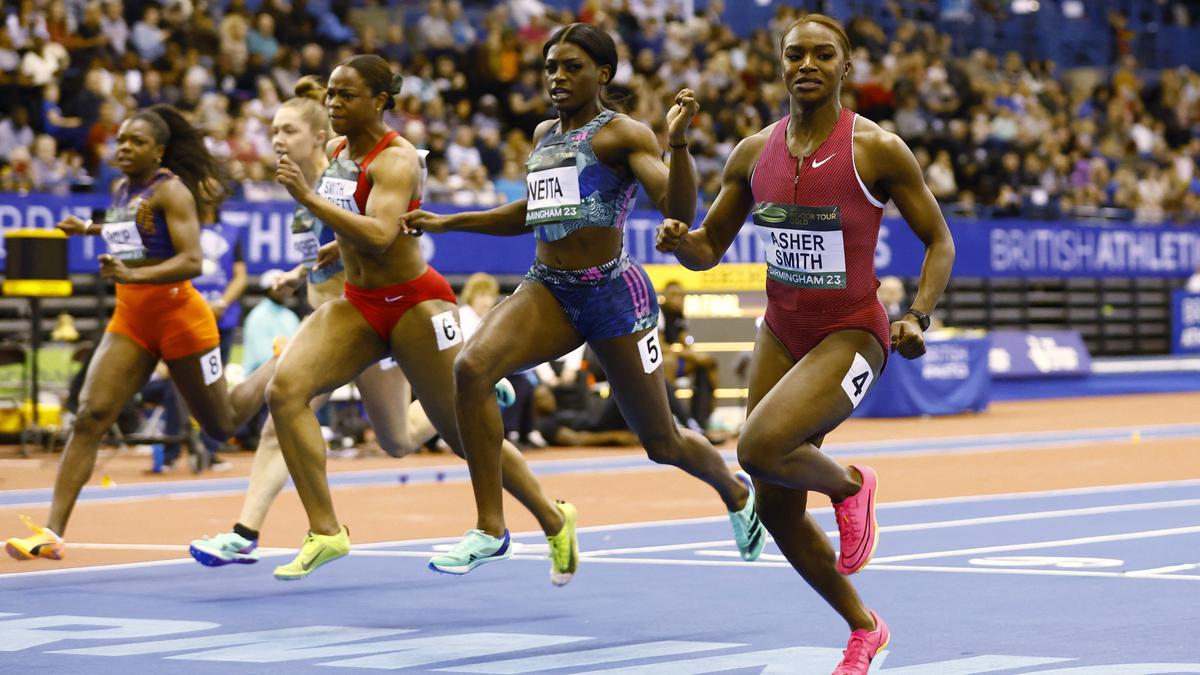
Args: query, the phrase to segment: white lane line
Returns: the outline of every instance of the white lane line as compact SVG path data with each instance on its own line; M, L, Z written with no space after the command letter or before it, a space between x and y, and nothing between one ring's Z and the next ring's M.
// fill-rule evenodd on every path
M1200 506L1200 499L1189 499L1154 502L1126 504L1046 511L1042 511L908 524L881 526L879 532L907 532L1002 523L1109 514L1116 513ZM585 551L588 556L620 555L630 553L647 553L706 548L716 546L725 547L734 546L733 540L715 540L710 541L640 547L632 547ZM839 536L837 531L825 531L826 535L832 538Z
M1153 575L1168 574L1180 571L1184 571L1194 569L1200 569L1200 563L1186 563L1142 570L1133 570L1126 573L1130 575Z
M1043 541L949 550L879 557L874 558L873 562L884 563L978 554L1036 549L1153 538L1178 535L1200 533L1200 526L1191 526L1105 535Z
M991 574L1049 576L1090 577L1134 579L1172 580L1200 581L1200 575L1148 574L1075 570L1064 570L981 567L968 567L878 564L873 560L864 571L907 571L979 574Z
M1017 498L1021 499L1144 491L1149 490L1200 487L1200 479L1177 480L1080 488L1061 489L1027 492L924 499L879 504L881 511L899 508L982 502ZM0 582L10 578L62 574L72 574L87 571L105 571L194 562L188 558L116 564L109 564L20 572L0 573ZM675 519L581 527L579 532L601 532L631 530L645 528L695 525L727 521L727 516L722 515L697 518ZM374 549L435 543L452 543L460 540L459 535L373 542L355 545L354 550ZM541 531L513 532L511 537L544 537ZM833 510L827 507L808 509L812 513L825 513ZM745 563L739 560L729 563L741 565L753 565L761 563ZM595 562L603 562L605 558L597 558ZM213 493L203 493L207 497ZM73 543L67 542L69 548Z

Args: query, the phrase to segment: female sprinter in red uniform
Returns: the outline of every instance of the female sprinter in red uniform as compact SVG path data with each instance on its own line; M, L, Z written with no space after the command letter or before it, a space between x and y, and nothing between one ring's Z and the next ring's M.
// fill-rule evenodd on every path
M867 673L871 660L891 637L883 620L864 605L846 577L867 565L876 543L876 475L868 466L843 467L819 451L824 435L848 417L881 372L890 349L910 359L924 354L923 330L948 281L955 253L950 233L913 155L901 139L840 105L840 84L850 70L848 38L840 24L827 16L811 14L794 21L781 39L782 70L791 98L790 115L740 143L727 161L720 193L699 229L689 232L687 223L668 220L660 227L657 246L694 271L716 266L749 215L753 215L768 258L768 306L753 355L747 421L738 445L739 461L755 479L760 516L783 553L809 584L847 621L853 631L837 674ZM874 255L884 205L890 198L927 248L919 288L910 312L889 326L884 308L877 300ZM836 565L830 544L815 520L805 512L808 490L828 494L835 506L841 549Z
M137 113L123 123L118 133L114 165L126 175L115 189L113 205L100 225L70 215L57 226L71 235L102 235L109 252L100 256L101 275L116 282L117 306L87 373L78 410L57 475L47 527L38 527L25 520L35 533L25 539L8 539L6 549L16 559L44 558L61 559L64 552L61 537L78 495L94 469L98 447L125 403L142 387L160 359L165 361L175 383L201 427L214 438L227 438L263 406L263 393L270 371L251 377L230 391L225 383L216 321L211 309L189 280L201 274L202 260L198 205L214 210L219 200L221 168L205 148L202 136L172 107L159 105Z
M325 470L325 443L309 403L314 398L349 381L380 360L392 355L404 372L433 425L452 448L461 452L454 415L453 363L464 341L456 319L455 295L446 280L426 262L414 237L400 236L400 216L419 205L423 171L416 148L383 123L383 111L391 108L400 83L382 57L354 56L335 68L328 82L326 105L334 133L344 134L328 143L330 161L314 189L295 160L285 155L280 159L277 179L306 211L335 233L345 271L344 297L325 302L305 321L282 354L269 388L268 401L285 460L309 518L310 531L299 554L291 563L275 568L276 579L301 579L317 567L349 553L348 531L335 516ZM574 573L576 550L573 506L548 501L516 448L507 443L504 450L504 484L536 517L551 542L552 580L561 585ZM496 406L494 393L487 403Z
M677 466L714 487L727 507L742 558L757 559L766 535L754 512L749 476L735 476L703 435L677 427L669 408L657 333L658 305L647 274L623 249L623 231L639 182L664 215L693 219L697 200L695 174L684 135L698 107L689 89L679 93L668 115L670 166L665 165L661 146L648 126L604 107L600 93L617 68L616 44L604 30L578 22L560 30L543 46L545 87L558 109L558 118L542 122L535 132L535 148L527 162L528 198L485 212L441 216L419 211L405 216L405 229L440 231L452 230L498 235L522 235L532 230L538 241L536 260L515 294L491 310L456 364L459 427L466 447L478 512L477 524L454 549L429 561L432 570L462 575L478 565L510 556L501 498L500 442L503 436L499 413L489 402L491 388L503 375L554 359L587 342L598 355L623 415L653 461Z

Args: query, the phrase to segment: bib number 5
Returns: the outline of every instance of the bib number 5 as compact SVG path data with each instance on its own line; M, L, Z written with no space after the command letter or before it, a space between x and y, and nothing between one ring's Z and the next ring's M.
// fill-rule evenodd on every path
M648 374L653 372L661 365L663 358L662 350L659 342L657 330L654 330L637 342L642 361L644 372Z

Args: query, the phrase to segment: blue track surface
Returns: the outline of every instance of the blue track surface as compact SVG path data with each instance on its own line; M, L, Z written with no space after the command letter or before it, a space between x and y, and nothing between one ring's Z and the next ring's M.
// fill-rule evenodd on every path
M586 529L580 536L585 555L578 577L565 589L549 586L542 539L523 535L513 560L482 567L464 578L435 575L424 568L424 559L441 540L367 545L298 583L272 581L270 568L292 555L280 552L257 565L207 569L188 561L0 576L0 635L0 672L86 673L328 673L340 670L457 673L828 673L841 657L847 629L779 557L772 543L759 563L743 563L736 558L724 518ZM1193 638L1200 626L1200 482L884 505L880 509L881 542L874 563L854 579L863 597L889 621L894 641L871 672L915 674L1026 673L1131 674L1200 672L1200 653ZM826 529L833 527L828 511L815 514Z

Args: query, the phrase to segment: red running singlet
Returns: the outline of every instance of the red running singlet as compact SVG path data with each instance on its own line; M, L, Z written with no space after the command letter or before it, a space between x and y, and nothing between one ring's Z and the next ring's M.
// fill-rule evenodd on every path
M358 213L365 214L367 201L372 187L367 171L369 166L375 157L390 145L392 141L401 134L391 129L364 158L358 169L354 194L354 200L358 207ZM408 210L412 211L420 208L426 169L424 163L424 154L421 154L421 179L415 188L414 195L410 200ZM332 154L336 162L338 156L347 145L348 140L343 138Z
M885 310L877 298L874 257L884 205L872 196L859 176L854 163L853 134L857 114L844 108L830 134L812 154L802 160L791 155L785 142L790 117L776 123L750 176L755 205L752 216L765 250L768 266L766 323L798 362L826 336L841 330L858 329L872 333L878 339L886 356L890 348L890 327Z

